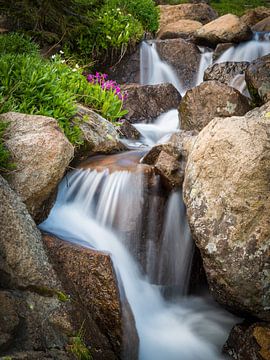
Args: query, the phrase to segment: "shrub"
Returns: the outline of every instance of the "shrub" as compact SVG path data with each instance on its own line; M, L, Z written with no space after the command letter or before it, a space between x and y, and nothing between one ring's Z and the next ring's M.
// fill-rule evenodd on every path
M37 44L33 42L29 36L21 34L15 33L10 33L8 34L4 34L0 35L0 54L3 55L8 53L11 54L34 54L32 55L38 54L39 50L39 48Z
M127 111L122 109L123 102L118 96L114 88L110 91L103 89L99 83L89 83L79 69L70 69L57 55L53 62L43 60L38 56L6 54L0 58L0 97L5 100L0 103L0 113L11 111L48 116L52 117L56 119L68 138L73 144L78 145L82 144L81 133L78 125L71 120L76 113L77 109L76 103L80 102L90 107L99 113L104 117L113 122L122 117Z

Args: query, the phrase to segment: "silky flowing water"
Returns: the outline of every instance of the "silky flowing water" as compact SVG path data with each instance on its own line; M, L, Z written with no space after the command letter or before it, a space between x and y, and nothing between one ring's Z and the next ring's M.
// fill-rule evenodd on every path
M120 294L128 300L133 313L139 338L139 359L144 360L222 360L221 350L230 330L236 319L220 308L207 296L188 296L189 281L193 252L193 244L185 214L185 209L180 190L165 194L158 176L154 174L149 166L141 164L140 160L148 147L167 141L169 136L178 129L179 123L177 109L162 115L153 124L136 124L137 129L142 133L142 140L128 144L138 150L116 155L95 157L84 163L77 169L66 175L60 185L56 202L47 220L40 225L42 230L79 245L110 253L115 268L119 283L122 287ZM171 82L183 95L186 89L181 84L181 79L177 79L174 69L160 60L154 42L141 44L141 84L154 84L162 82ZM257 35L252 41L230 48L217 61L249 61L270 52L270 44L265 35ZM202 82L204 69L212 63L212 53L204 49L197 77L197 83ZM232 84L244 90L242 78L237 77ZM122 358L129 358L124 353Z

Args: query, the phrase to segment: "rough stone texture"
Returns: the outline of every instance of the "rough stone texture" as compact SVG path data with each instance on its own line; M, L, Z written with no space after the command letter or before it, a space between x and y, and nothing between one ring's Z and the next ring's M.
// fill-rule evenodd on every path
M41 235L33 220L27 211L26 207L21 200L9 186L7 182L0 176L0 270L0 286L5 287L34 288L54 288L59 285L55 274L49 262L42 243Z
M270 360L270 323L256 323L250 326L247 324L239 324L235 325L231 331L230 335L222 351L231 356L232 359L241 360Z
M241 75L245 73L245 71L249 65L249 62L225 62L223 63L217 63L207 68L204 73L204 81L215 80L221 82L225 84L230 85L231 82L236 76L241 74Z
M140 83L140 50L139 45L132 54L126 54L121 61L107 71L109 75L109 78L114 80L121 84L138 83Z
M254 61L253 61L247 69L245 73L245 77L248 88L251 95L254 101L259 104L261 103L265 103L270 100L270 55L267 55Z
M215 118L200 132L189 156L186 171L184 185L184 200L187 207L187 213L193 236L201 253L211 292L217 301L239 314L256 316L266 321L270 321L270 290L269 286L270 272L269 261L270 245L269 241L270 231L269 214L270 206L269 195L270 151L269 145L270 133L270 102L261 108L257 108L251 111L243 117Z
M128 97L123 106L129 111L125 118L132 123L143 122L149 122L159 116L161 113L169 111L171 109L178 107L181 99L181 96L172 84L145 85L131 84L123 87L123 89L128 91Z
M156 41L156 47L159 54L161 60L165 61L172 66L175 70L178 77L185 88L191 88L194 84L197 76L197 72L201 58L201 54L197 46L184 40L179 38L180 39L176 39L160 40Z
M243 115L250 110L249 100L237 90L229 86L216 81L207 81L192 89L187 92L180 103L179 112L181 127L184 130L201 130L215 117L225 117L237 115Z
M128 121L126 120L125 119L121 126L117 129L121 137L126 137L124 138L136 140L140 138L141 136L140 132Z
M78 125L82 131L83 135L84 142L84 146L78 149L76 155L76 161L83 160L91 155L98 154L106 154L120 151L125 149L124 145L120 142L118 133L114 126L110 122L99 115L92 110L79 104L77 114L75 118L84 120Z
M16 171L12 172L9 177L9 182L11 186L20 196L26 205L29 212L37 222L41 220L46 212L46 208L51 201L53 195L59 182L63 176L66 169L74 154L73 146L69 142L60 129L55 119L43 116L32 115L28 115L12 112L0 115L0 121L8 122L7 137L5 143L12 155L13 161L16 165Z
M185 20L179 20L175 22L167 24L164 27L159 30L158 35L158 39L167 39L182 38L187 39L191 38L195 31L202 27L202 23L192 20L187 20L183 19Z
M227 50L231 47L235 45L232 43L221 43L217 45L213 53L213 61L215 61Z
M270 16L270 8L262 7L257 7L259 8L252 9L247 11L241 18L242 21L247 25L251 27L253 26L265 18L269 16Z
M155 173L159 174L161 178L163 184L166 188L171 189L181 186L183 182L184 178L185 168L188 156L196 137L196 132L192 131L188 132L184 131L179 131L171 136L168 143L157 145L151 148L149 152L145 154L141 161L144 164L153 165Z
M179 20L192 20L197 21L203 24L205 24L217 18L218 16L217 12L208 5L206 4L201 3L197 4L191 4L169 5L163 5L159 6L160 12L160 28L162 28L168 24L173 23Z
M137 359L138 339L135 327L133 316L129 309L128 303L123 309L120 302L120 297L116 277L111 259L108 254L77 246L48 235L44 235L43 238L48 250L51 259L67 293L74 299L74 306L75 310L73 316L74 321L79 322L85 320L84 326L86 331L86 337L91 345L93 355L98 359L118 359L123 349L127 350L129 354L129 359ZM128 329L123 327L122 316L128 317Z
M200 43L206 44L211 46L215 46L219 43L226 43L231 42L238 43L247 40L251 39L252 35L252 31L250 29L240 18L235 15L231 14L227 14L205 25L199 29L194 33L196 40Z
M268 17L262 20L253 26L252 29L255 32L270 32L270 16L268 16Z

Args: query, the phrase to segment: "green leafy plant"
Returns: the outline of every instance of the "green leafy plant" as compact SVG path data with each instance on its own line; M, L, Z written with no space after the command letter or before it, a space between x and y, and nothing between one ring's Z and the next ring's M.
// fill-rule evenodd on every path
M37 44L33 42L31 38L29 36L21 34L15 33L11 33L7 34L4 34L0 35L0 54L3 55L8 53L11 54L30 54L34 55L38 54L39 50L39 48Z
M73 344L69 345L69 351L75 356L77 360L92 360L92 358L91 354L89 350L86 346L83 339L84 335L83 327L83 323L80 329L76 335L72 338L72 343Z

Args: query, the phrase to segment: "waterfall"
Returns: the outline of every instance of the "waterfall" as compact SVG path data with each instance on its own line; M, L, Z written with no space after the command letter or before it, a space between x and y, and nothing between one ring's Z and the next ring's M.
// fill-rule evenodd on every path
M164 83L172 83L182 96L185 92L175 71L170 65L160 59L159 55L157 51L155 41L149 42L142 42L140 50L140 83L144 85L152 85Z
M192 360L196 359L207 360L221 360L220 349L226 339L227 333L233 322L229 315L200 298L183 297L176 303L166 301L162 296L158 287L149 282L147 274L143 275L136 259L129 250L131 238L125 237L123 232L140 232L143 216L142 208L147 201L144 197L144 189L145 177L141 172L117 171L112 173L106 170L98 172L94 170L75 170L64 179L60 185L57 200L48 218L39 226L42 230L53 234L59 237L83 246L109 252L118 276L133 312L140 341L139 356L141 360L162 360L166 359L175 360ZM173 193L168 202L163 229L162 259L160 265L164 262L166 270L164 275L169 275L178 285L181 280L181 275L186 276L187 271L186 264L190 262L191 248L190 240L182 217L180 193ZM166 248L172 259L172 267L165 257ZM184 243L175 245L175 241ZM137 244L132 244L135 249ZM129 244L125 241L129 238ZM185 285L181 290L183 293ZM186 261L181 261L186 257Z

